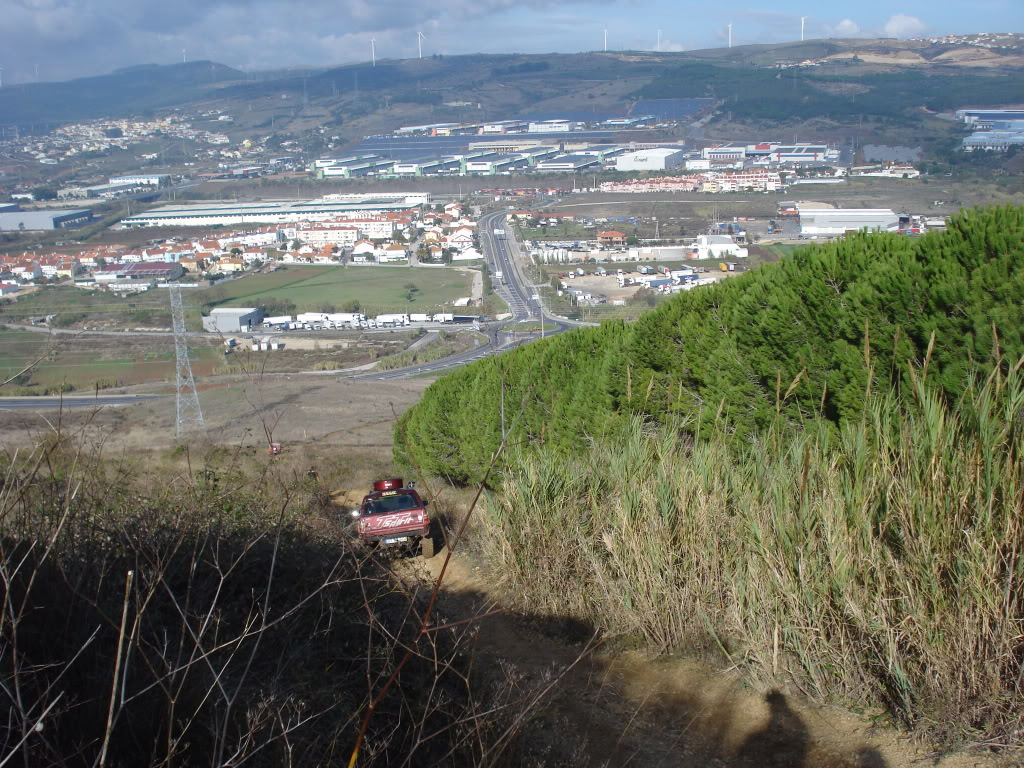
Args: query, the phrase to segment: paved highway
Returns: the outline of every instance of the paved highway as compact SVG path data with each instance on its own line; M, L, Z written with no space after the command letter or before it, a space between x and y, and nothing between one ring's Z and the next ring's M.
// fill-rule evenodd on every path
M365 380L387 380L439 373L509 349L539 337L539 333L514 335L510 333L517 322L542 319L544 336L549 336L589 324L571 321L549 314L524 274L522 260L516 240L506 235L495 235L495 229L506 231L505 210L482 216L478 222L478 231L486 261L490 270L494 290L510 307L513 317L510 321L488 324L481 330L488 335L488 341L471 350L428 363L389 371L353 374L351 378ZM493 277L498 271L502 272L502 281Z
M0 410L30 410L34 411L50 409L91 408L130 405L145 401L159 399L159 395L102 395L98 397L90 396L40 397L6 397L0 398Z
M572 321L551 314L545 308L538 292L529 281L524 272L525 262L518 244L508 227L504 210L483 216L477 224L495 290L509 305L514 315L513 322L534 319L542 319L545 325L545 335L555 334L577 327L592 324ZM502 272L502 281L493 278L497 271ZM495 229L501 229L505 235L495 235ZM549 334L547 325L551 326Z

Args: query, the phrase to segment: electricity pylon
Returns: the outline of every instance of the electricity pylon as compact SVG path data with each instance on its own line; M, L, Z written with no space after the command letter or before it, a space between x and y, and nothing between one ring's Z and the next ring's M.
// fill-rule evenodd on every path
M170 286L169 290L176 356L176 436L179 437L193 427L202 427L204 422L189 358L180 286Z

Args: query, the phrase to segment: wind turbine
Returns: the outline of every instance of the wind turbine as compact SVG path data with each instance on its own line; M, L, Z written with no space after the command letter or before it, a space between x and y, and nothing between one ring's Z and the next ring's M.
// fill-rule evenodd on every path
M805 41L805 22L808 17L804 16L800 17L801 27L801 42Z
M182 55L182 63L186 63L186 49L181 49Z
M375 39L371 38L370 42L371 48L371 54L372 66L375 67Z
M728 48L732 49L732 39L733 25L734 24L730 23L727 25L728 29Z
M0 67L0 88L2 88L2 75L3 69L4 68Z
M656 51L660 52L661 44L661 40L662 30L658 28L657 33L657 40Z
M606 27L603 31L603 35L604 39L603 48L604 52L607 52L608 48L608 31Z
M425 37L419 29L417 32L418 43L419 59L422 59L422 41Z

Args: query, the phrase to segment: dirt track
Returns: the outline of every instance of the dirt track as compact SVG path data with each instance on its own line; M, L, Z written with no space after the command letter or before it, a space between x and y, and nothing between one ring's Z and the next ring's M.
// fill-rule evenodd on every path
M700 768L715 766L722 768L901 768L919 764L958 768L1015 764L1004 760L985 760L977 754L940 758L894 731L836 710L806 706L799 692L745 689L735 677L689 661L652 659L638 653L587 652L593 629L571 619L521 615L509 612L478 621L478 663L507 664L539 683L565 674L528 728L552 748L552 753L577 765ZM439 606L447 622L475 617L501 605L501 596L481 568L466 556L454 556L448 565ZM415 560L409 569L425 573L430 583L439 576L446 550L432 561Z

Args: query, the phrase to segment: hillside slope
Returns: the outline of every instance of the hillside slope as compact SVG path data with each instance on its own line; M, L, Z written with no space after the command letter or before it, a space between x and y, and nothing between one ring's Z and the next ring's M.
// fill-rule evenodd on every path
M157 109L199 100L217 84L242 78L242 73L221 64L207 61L196 61L173 65L143 65L118 70L110 74L58 82L15 85L0 90L0 119L6 124L21 124L52 122L59 123L108 117L122 117L150 112Z
M615 323L571 333L468 366L436 382L400 422L397 443L420 468L464 482L478 479L501 440L502 426L496 404L503 395L509 411L522 410L505 425L514 442L543 444L571 454L594 437L609 434L634 413L655 421L682 419L693 433L714 424L734 434L751 435L771 423L780 412L795 423L819 417L835 426L859 418L869 389L905 386L914 375L913 367L928 366L930 380L951 400L961 395L973 374L987 371L997 359L1014 361L1024 355L1024 332L1019 321L1024 289L1024 208L1005 207L965 213L953 220L948 231L914 240L896 235L861 235L834 243L798 249L794 256L734 279L679 295L631 326Z
M1024 285L1024 208L974 210L954 219L947 232L914 240L894 235L866 235L797 250L792 256L735 279L682 294L628 326L620 323L575 331L468 367L437 381L395 427L396 455L420 471L464 482L481 480L494 455L501 455L474 542L511 597L532 611L591 624L631 645L676 656L708 658L765 686L785 686L861 713L872 712L947 748L968 742L1017 743L1024 724L1020 640L1024 619L1024 526L1024 431L1024 338L1020 322Z

